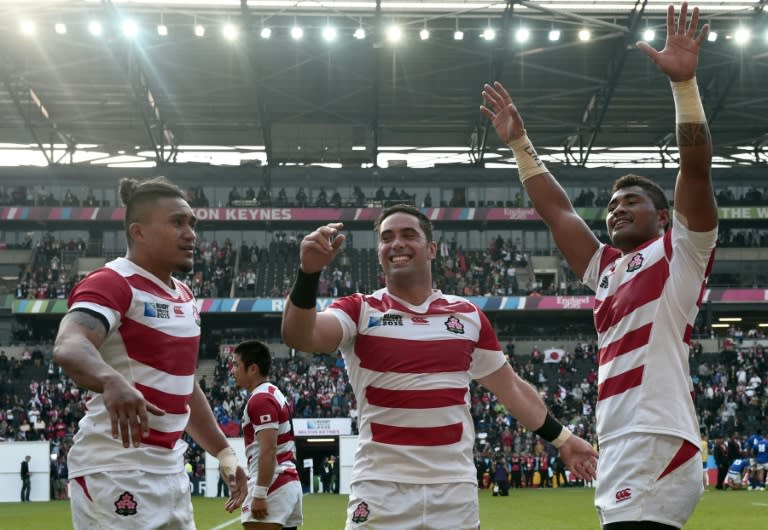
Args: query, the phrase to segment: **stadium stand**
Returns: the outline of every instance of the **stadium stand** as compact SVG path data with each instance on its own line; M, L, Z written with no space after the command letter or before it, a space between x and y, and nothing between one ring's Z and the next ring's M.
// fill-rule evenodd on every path
M124 236L116 184L121 177L141 178L163 174L184 188L199 219L194 271L183 278L197 298L203 325L197 374L223 431L238 437L245 394L234 388L226 346L250 336L270 341L278 355L273 378L288 397L295 418L356 418L356 405L341 358L289 351L278 341L281 304L294 280L301 237L323 222L343 220L347 235L346 247L320 279L320 304L353 292L371 292L383 284L370 225L382 207L402 202L419 206L434 220L438 252L433 264L434 288L472 298L489 315L513 367L541 393L550 409L579 435L594 442L594 411L597 387L595 334L591 318L592 294L564 263L514 175L508 148L486 140L487 126L476 114L480 88L488 75L514 72L514 91L535 104L526 124L543 142L541 153L599 239L605 242L604 207L610 194L607 184L623 172L636 171L655 179L672 197L676 158L671 142L671 108L659 103L669 88L607 31L624 36L622 15L605 12L593 1L581 19L599 18L592 44L536 44L508 63L482 39L468 38L460 46L449 37L469 20L476 35L486 26L510 28L513 15L542 35L554 28L546 10L529 18L512 2L496 4L485 20L456 0L451 13L431 6L427 15L434 38L395 56L392 47L377 44L309 54L294 46L271 46L270 53L243 54L233 67L232 47L180 36L196 8L147 2L136 13L141 24L165 16L172 33L160 46L148 30L142 36L152 53L123 53L144 48L125 39L112 39L108 53L77 25L100 9L68 6L64 14L71 29L66 38L41 29L61 13L48 6L28 9L40 28L35 44L17 34L15 15L3 23L4 126L3 153L23 144L46 155L47 167L0 167L0 442L43 439L51 444L51 490L55 499L66 497L67 452L85 407L85 395L51 360L52 341L70 291L80 278L124 252ZM690 366L701 427L710 440L768 430L768 337L768 189L765 185L765 74L760 51L747 51L733 62L730 35L708 45L702 57L700 82L717 147L714 176L721 219L717 255L691 342ZM473 383L469 399L476 430L475 458L479 487L491 487L496 464L506 465L513 486L560 485L556 452L518 424L486 389ZM297 5L264 15L283 29L312 16L316 27L331 22L326 13ZM765 23L766 1L755 1L745 9L713 13L719 26ZM198 162L195 145L215 144L217 150L263 156L265 161L242 158L227 167ZM193 491L201 494L206 467L201 448L188 439ZM239 13L211 5L203 19L244 20L258 12L243 1ZM437 161L432 169L415 169L396 157L433 150ZM381 9L344 16L352 26L380 27ZM646 2L617 2L639 6L646 28L663 26L663 10L645 10ZM124 155L155 163L157 167L106 168ZM420 29L423 13L413 6L398 15ZM655 167L625 170L628 146L641 146L631 160ZM458 145L464 164L442 163L457 154L438 152L439 146ZM387 168L378 158L388 147L395 157ZM128 14L130 2L102 2L103 13L115 3ZM501 170L482 166L492 161L508 164ZM439 96L424 106L423 93ZM309 167L334 162L338 168ZM547 58L544 71L536 56ZM194 163L176 163L186 155Z
M50 345L16 348L13 356L0 351L0 380L3 384L0 412L0 440L50 440L53 453L58 454L57 466L66 466L66 449L85 407L85 396L50 360ZM748 330L751 342L739 342L734 328L722 351L705 353L697 341L691 347L691 371L695 388L694 395L703 432L713 438L719 433L740 432L744 438L762 428L767 404L768 359L759 340L765 336L755 330ZM540 350L513 353L508 357L514 368L542 394L551 410L587 440L594 441L594 410L596 395L596 349L593 340L578 343L572 352L566 351L558 362L548 362ZM284 391L296 418L350 417L356 419L356 404L340 357L322 356L297 357L290 359L277 359L273 379ZM494 396L474 383L471 389L471 408L477 435L475 450L479 478L487 475L498 454L555 458L552 448L527 431L497 403ZM246 396L244 391L236 389L230 375L231 359L223 354L215 360L205 360L198 374L221 428L232 437L240 435L240 419ZM201 449L190 440L187 456L198 478L205 476ZM516 348L509 342L507 353ZM61 480L61 475L54 475L53 481Z

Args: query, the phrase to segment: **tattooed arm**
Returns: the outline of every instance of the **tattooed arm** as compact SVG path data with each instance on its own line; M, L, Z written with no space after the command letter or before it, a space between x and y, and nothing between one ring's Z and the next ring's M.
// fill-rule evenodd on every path
M712 153L712 146L710 133L707 122L703 122L677 123L677 139L680 156L680 167L675 186L674 205L675 213L682 222L691 230L697 232L704 232L712 230L718 225L717 209L710 172Z
M104 390L105 380L120 375L103 360L98 349L106 336L107 330L104 322L89 312L81 311L73 311L66 314L60 324L53 350L53 360L80 386L101 394Z
M148 412L157 415L163 415L163 411L145 400L142 394L118 372L104 361L98 349L106 337L107 329L103 321L89 312L75 310L68 313L61 321L54 346L53 358L75 382L79 386L103 395L103 401L110 416L113 438L122 440L124 447L128 447L131 442L138 447L140 443L141 435L149 434Z

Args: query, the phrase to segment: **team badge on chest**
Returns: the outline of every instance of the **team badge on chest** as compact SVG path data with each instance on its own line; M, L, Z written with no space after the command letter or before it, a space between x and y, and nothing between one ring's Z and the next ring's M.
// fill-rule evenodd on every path
M630 273L635 271L641 268L644 260L642 253L636 253L630 260L627 266L627 270L626 272Z
M455 316L450 316L445 323L447 331L457 334L465 334L464 324Z

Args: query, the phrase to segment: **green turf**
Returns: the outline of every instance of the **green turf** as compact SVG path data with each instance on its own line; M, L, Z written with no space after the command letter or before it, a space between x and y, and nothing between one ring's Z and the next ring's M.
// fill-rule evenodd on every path
M572 488L559 490L534 490L512 491L509 497L493 497L486 491L481 492L480 498L482 530L539 529L567 530L598 529L597 519L592 504L593 490ZM763 528L768 517L768 492L724 491L708 490L685 530L730 530L740 528ZM0 503L0 530L67 530L71 528L68 501L56 501L41 503ZM314 495L304 497L305 524L301 528L305 530L343 530L347 496L331 495ZM222 499L208 499L195 497L194 502L198 530L241 528L237 516L224 512Z

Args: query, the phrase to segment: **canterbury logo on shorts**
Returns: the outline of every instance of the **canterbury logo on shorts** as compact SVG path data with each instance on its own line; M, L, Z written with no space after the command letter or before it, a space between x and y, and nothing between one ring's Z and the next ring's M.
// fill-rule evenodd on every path
M616 492L615 496L617 504L619 502L625 501L630 499L632 494L631 492L631 488L626 488Z

